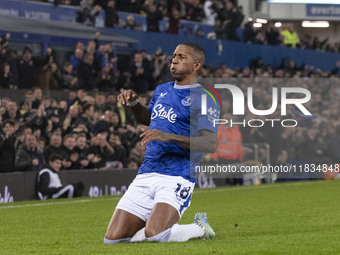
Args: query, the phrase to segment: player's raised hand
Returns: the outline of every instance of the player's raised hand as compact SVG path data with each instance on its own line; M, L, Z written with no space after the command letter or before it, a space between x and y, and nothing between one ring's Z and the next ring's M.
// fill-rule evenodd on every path
M170 136L171 134L161 131L157 129L151 129L153 130L148 130L144 132L139 136L144 138L142 139L141 143L142 145L146 145L147 143L151 141L156 140L163 142L169 142L170 140Z
M124 105L129 105L129 103L136 100L137 99L137 95L134 91L130 89L131 90L123 90L120 95L118 95L117 99L119 103L123 104Z

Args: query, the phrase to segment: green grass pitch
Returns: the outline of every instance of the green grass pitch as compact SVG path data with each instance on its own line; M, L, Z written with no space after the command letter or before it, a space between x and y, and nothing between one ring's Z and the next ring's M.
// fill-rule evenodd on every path
M253 254L340 254L340 216L340 181L323 181L301 182L268 185L235 187L200 190L196 189L194 193L191 207L185 213L180 223L184 224L191 223L194 215L198 211L207 212L208 218L216 233L216 238L211 240L193 240L183 243L152 243L148 242L129 244L103 245L103 238L107 225L119 197L86 198L70 200L59 200L19 202L0 205L0 254L111 254Z

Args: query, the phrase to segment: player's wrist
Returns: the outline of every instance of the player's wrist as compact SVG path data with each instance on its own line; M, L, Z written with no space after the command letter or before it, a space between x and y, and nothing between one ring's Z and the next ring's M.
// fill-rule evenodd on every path
M129 102L130 107L136 106L139 102L138 99L134 99L136 100Z

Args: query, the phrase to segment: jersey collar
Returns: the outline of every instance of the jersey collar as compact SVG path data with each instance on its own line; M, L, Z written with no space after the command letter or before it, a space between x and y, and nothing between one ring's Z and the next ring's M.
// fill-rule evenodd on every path
M196 83L197 84L187 85L177 85L175 82L174 87L176 89L186 89L195 88L200 86L200 84Z

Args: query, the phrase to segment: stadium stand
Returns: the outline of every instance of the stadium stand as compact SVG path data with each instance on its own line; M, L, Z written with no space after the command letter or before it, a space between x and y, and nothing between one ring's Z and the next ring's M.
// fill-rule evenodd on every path
M214 26L204 24L204 20L200 14L204 12L203 5L198 9L186 6L192 15L186 17L189 21L179 23L179 35L140 31L124 28L124 23L117 23L115 28L103 28L104 10L97 15L96 27L75 23L77 7L62 6L67 3L80 4L72 1L54 1L59 5L54 13L53 4L3 0L13 15L0 16L1 48L0 73L1 102L0 115L0 146L9 146L11 155L2 155L1 159L13 159L10 168L0 168L1 172L26 171L36 165L36 150L45 153L60 147L65 159L63 169L112 169L135 168L140 165L143 159L144 148L139 143L139 136L147 127L137 124L129 108L116 102L116 97L120 90L132 88L137 90L135 81L143 79L143 86L140 101L148 102L156 86L170 79L169 67L170 51L178 42L195 40L207 50L207 64L201 72L201 78L248 78L247 84L256 83L253 102L256 109L267 109L271 102L270 78L295 78L285 82L291 85L306 87L316 96L310 106L312 118L305 118L292 109L289 114L303 123L295 129L240 127L244 144L255 143L270 145L270 164L299 164L303 163L326 164L338 163L340 159L337 150L339 135L338 85L339 49L325 41L300 39L300 50L278 46L282 44L278 29L269 25L267 30L253 31L250 23L246 23L245 28L240 30L242 9L237 9L229 13L218 13L223 19ZM20 140L20 131L24 126L30 128L29 133L36 135L38 144L33 151L25 147L33 162L25 167L15 167L15 153L22 155L24 145L13 150L14 142ZM36 84L20 89L21 70L20 63L30 65L35 62L31 57L24 57L27 52L41 58L31 74L37 80ZM146 19L135 5L124 10L116 0L119 19L124 20L133 15L139 30L146 30ZM217 40L181 35L184 26L194 31L200 28L205 35L215 30ZM229 35L218 34L217 26L227 29L231 22L233 27ZM266 159L266 150L259 149L257 161L264 163ZM231 100L227 97L223 97L224 112L230 111ZM20 17L26 7L36 18ZM246 150L243 161L252 159L253 150ZM14 134L8 130L8 119L15 122ZM166 31L167 21L163 19L160 25L160 32ZM136 65L144 66L137 75ZM334 52L322 52L315 49L326 49ZM40 7L40 15L35 9ZM175 9L180 11L180 4Z

